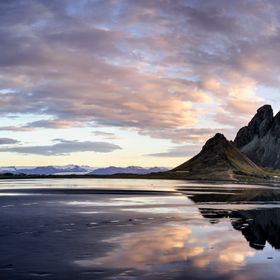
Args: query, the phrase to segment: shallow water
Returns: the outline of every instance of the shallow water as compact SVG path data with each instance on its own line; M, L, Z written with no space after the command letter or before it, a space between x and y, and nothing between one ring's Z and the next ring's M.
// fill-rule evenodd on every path
M202 184L193 182L154 180L58 179L54 180L18 180L0 181L0 279L191 279L231 279L235 280L256 279L279 279L280 245L280 189L270 187L224 184Z

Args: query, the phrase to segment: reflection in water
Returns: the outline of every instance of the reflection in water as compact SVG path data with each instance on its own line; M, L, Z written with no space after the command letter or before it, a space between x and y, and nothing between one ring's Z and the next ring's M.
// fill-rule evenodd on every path
M114 251L107 256L97 259L80 261L79 263L86 266L91 265L100 265L103 263L109 263L114 267L136 267L139 269L146 269L156 264L163 264L183 259L187 259L190 256L194 256L202 253L204 248L195 246L185 247L185 242L190 241L191 231L188 227L166 227L164 228L158 228L151 230L138 233L126 234L118 238L107 240L107 242L120 243L122 247L117 247Z
M257 250L260 250L264 248L267 242L275 249L280 249L280 208L259 208L251 210L225 210L209 208L200 208L200 213L212 223L216 223L223 218L230 218L233 228L241 232L248 242L251 247ZM274 204L280 201L280 191L276 190L271 191L265 190L254 190L248 191L241 191L235 194L226 195L222 194L205 194L193 195L189 198L199 205L200 204L211 203L213 204L222 202L227 203L243 203L241 204L250 203L256 203L261 204L265 202L273 203Z
M110 265L115 268L134 268L140 270L148 271L159 270L163 271L173 269L172 265L176 263L184 268L200 268L210 267L217 273L226 273L227 271L236 269L240 267L244 264L247 257L254 255L254 250L246 246L246 242L237 235L233 235L223 238L223 231L227 226L225 223L218 228L214 229L206 225L203 228L203 234L198 226L180 226L167 224L150 230L137 233L125 234L117 238L106 240L106 242L120 244L106 256L95 259L89 259L76 261L76 264L86 267Z
M257 250L265 249L264 248L267 242L275 249L280 249L280 208L252 210L226 211L222 211L218 209L207 209L203 208L205 209L200 209L202 215L206 218L212 223L219 222L220 219L225 218L230 218L233 228L241 232L248 242L251 247Z
M275 249L280 249L280 208L274 208L280 199L280 192L275 190L262 190L258 189L246 190L232 190L220 192L211 188L211 192L198 190L184 191L185 195L195 203L194 205L188 204L188 207L182 207L182 198L178 202L178 208L177 215L186 217L180 222L170 222L139 232L126 233L114 238L108 239L103 241L105 245L109 243L114 245L113 249L103 256L92 259L81 259L74 261L78 265L86 268L95 267L111 267L117 269L133 269L141 272L142 279L162 279L167 276L171 279L263 279L267 277L271 279L276 279L280 272L279 264L279 257ZM174 215L174 205L162 208L154 204L157 214L160 210L169 209ZM127 208L128 211L153 211L153 207L148 209L142 208ZM194 215L197 206L201 216ZM251 206L248 211L247 205Z
M280 255L278 250L280 246L280 191L270 188L262 189L258 186L224 185L215 184L205 185L180 182L165 181L105 180L98 181L92 180L33 180L16 182L8 181L0 182L0 194L28 193L29 195L1 196L0 219L1 252L0 259L0 278L18 280L36 278L61 279L136 279L153 280L172 279L181 280L185 279L196 280L208 279L223 280L246 280L279 279L280 271ZM149 190L173 190L169 194L149 191ZM187 188L176 192L177 196L173 191L183 186ZM134 184L137 191L131 189Z

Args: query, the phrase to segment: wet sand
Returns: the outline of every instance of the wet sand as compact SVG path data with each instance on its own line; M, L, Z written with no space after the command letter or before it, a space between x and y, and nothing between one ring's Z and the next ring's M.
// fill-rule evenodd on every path
M0 279L234 279L279 279L280 221L279 190L257 186L215 185L202 185L198 183L185 182L148 181L137 182L126 180L107 181L89 180L80 181L74 180L52 180L42 182L38 179L23 183L0 181L0 251Z

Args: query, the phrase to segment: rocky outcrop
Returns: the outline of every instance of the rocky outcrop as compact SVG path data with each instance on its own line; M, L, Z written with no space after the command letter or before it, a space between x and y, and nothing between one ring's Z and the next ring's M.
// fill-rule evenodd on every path
M272 109L270 105L265 105L259 109L256 114L253 118L248 125L240 129L234 141L235 145L249 158L258 165L263 167L267 167L275 169L279 169L280 167L280 111L274 118Z
M273 111L270 105L265 105L258 109L256 114L253 118L249 123L248 126L246 126L240 129L234 141L234 142L239 149L243 147L252 141L256 136L260 138L264 136L271 127L273 120Z

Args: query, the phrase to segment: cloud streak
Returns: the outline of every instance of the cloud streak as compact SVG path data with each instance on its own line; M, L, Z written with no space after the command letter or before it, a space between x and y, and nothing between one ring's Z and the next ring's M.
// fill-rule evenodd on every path
M5 145L16 144L20 143L19 141L14 139L8 138L0 138L0 145Z
M202 146L196 145L182 145L184 146L180 146L171 148L166 152L156 153L148 154L148 156L157 157L169 157L167 158L174 157L178 157L187 158L192 156L200 151L201 147Z
M83 141L85 142L77 141L73 141L60 139L56 139L57 143L52 145L36 146L21 146L6 148L0 148L0 152L9 152L23 154L46 155L44 156L61 155L68 155L72 153L83 152L89 152L108 153L117 150L121 149L121 147L117 145L105 142L99 142ZM1 145L1 138L0 143Z

